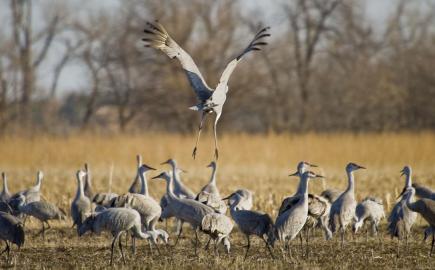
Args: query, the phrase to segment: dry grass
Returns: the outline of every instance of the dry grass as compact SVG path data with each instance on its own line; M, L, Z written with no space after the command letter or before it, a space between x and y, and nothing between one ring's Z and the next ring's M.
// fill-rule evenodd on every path
M297 184L296 180L286 176L300 160L307 160L320 165L319 171L328 178L323 182L312 182L310 186L311 192L318 193L327 187L342 188L346 185L344 167L347 162L352 161L369 168L357 173L357 197L362 198L367 195L375 195L384 199L389 207L402 188L404 180L400 178L399 171L406 163L413 167L416 181L434 186L435 172L435 133L425 133L376 134L353 135L349 134L257 135L236 134L221 137L218 182L222 193L227 194L239 187L247 188L255 192L256 207L274 216L283 196L293 193ZM213 143L209 134L203 134L196 160L190 158L195 136L187 136L149 133L142 135L76 135L64 138L44 136L24 137L4 137L0 139L0 170L8 173L10 190L16 191L33 184L37 169L42 169L45 174L42 190L45 198L67 209L76 189L74 173L86 161L91 164L95 190L107 192L110 169L113 163L113 192L125 193L135 173L135 155L141 152L145 163L160 169L168 169L158 165L169 157L174 157L187 172L183 179L192 189L197 190L208 180L209 170L205 167L213 156ZM59 230L52 231L46 243L29 237L17 263L19 267L52 266L86 266L89 262L98 267L104 265L109 250L103 249L108 243L107 237L91 239L85 243L79 241L68 227L70 223L60 223ZM372 267L414 267L429 268L433 261L427 258L427 246L420 243L420 236L412 243L414 250L404 258L395 258L394 247L386 238L382 247L375 241L353 243L346 250L337 252L331 257L328 253L335 244L322 241L320 235L316 242L316 251L308 260L298 257L296 264L303 267L325 267L335 268L337 262L344 262L344 268L365 266L364 261L368 261ZM286 261L272 262L265 253L253 255L247 264L243 264L241 253L244 239L238 233L234 233L234 249L238 256L224 256L218 261L207 257L207 252L202 252L199 258L193 257L188 238L173 255L160 260L143 249L134 264L143 267L142 256L146 256L147 265L154 268L176 267L179 261L185 266L191 263L198 267L216 267L225 260L225 267L244 268L281 268L287 266ZM159 199L164 190L164 182L150 181L151 194ZM253 250L263 250L260 241ZM359 251L366 255L358 258ZM30 228L40 225L34 222ZM99 254L100 258L95 258L94 254ZM42 248L44 253L35 250Z

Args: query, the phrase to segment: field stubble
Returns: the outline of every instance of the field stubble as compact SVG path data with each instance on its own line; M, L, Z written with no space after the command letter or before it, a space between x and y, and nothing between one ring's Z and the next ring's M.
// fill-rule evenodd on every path
M297 185L297 179L286 176L295 169L297 161L306 160L321 166L316 171L327 177L325 181L311 181L309 191L316 194L329 187L344 189L346 183L344 166L350 161L366 166L367 170L356 172L356 194L359 200L371 194L383 198L387 212L402 189L404 181L399 172L404 165L409 164L414 168L414 180L434 187L435 171L435 134L429 132L417 133L352 135L348 134L260 135L235 134L221 137L218 177L218 184L223 195L242 187L255 191L255 208L266 212L275 218L282 197L293 194ZM196 161L190 158L195 136L147 133L142 135L119 135L105 136L89 134L75 135L64 138L47 136L21 137L1 137L0 142L0 170L8 173L10 191L18 191L33 184L37 170L43 170L45 175L42 186L44 198L68 210L76 189L75 171L88 162L91 166L95 191L108 191L110 170L113 165L112 191L121 194L126 192L135 174L135 154L142 154L144 162L161 170L169 168L158 165L170 157L175 158L187 173L183 175L183 181L196 191L208 181L210 172L205 166L212 160L213 144L208 133L203 135ZM211 251L202 250L197 258L193 254L190 230L175 251L163 249L163 257L151 252L145 242L141 241L137 256L133 258L128 251L128 266L159 268L177 268L181 265L187 268L285 268L291 266L313 268L387 267L402 268L431 268L435 259L428 258L429 244L422 244L422 232L425 222L419 217L410 248L402 250L400 258L396 257L396 244L385 235L385 223L382 228L383 235L381 244L376 238L366 242L364 236L353 240L342 251L335 241L325 242L319 232L310 246L311 252L309 258L302 257L299 249L295 249L295 260L291 262L281 260L271 261L261 241L255 241L249 258L243 263L245 239L235 230L232 235L232 255L224 255L222 249L220 258L214 258ZM14 261L16 267L100 267L108 264L110 239L107 235L77 238L68 222L52 222L54 230L49 231L45 242L32 236L41 224L35 221L29 222L26 244ZM161 181L149 180L150 194L158 200L164 192L165 184ZM294 248L299 247L298 241L294 241Z

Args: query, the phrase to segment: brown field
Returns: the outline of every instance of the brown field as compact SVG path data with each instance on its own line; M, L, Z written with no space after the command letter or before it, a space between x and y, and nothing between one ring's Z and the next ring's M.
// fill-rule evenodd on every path
M349 160L365 166L367 170L356 173L356 190L359 200L368 195L374 195L382 198L388 211L402 188L404 181L399 172L405 163L411 165L414 171L414 180L431 186L435 186L435 134L430 132L421 133L377 134L353 135L349 134L260 135L256 136L242 134L221 136L218 183L222 194L228 194L241 186L255 192L255 208L271 214L274 218L282 198L293 193L297 184L297 179L286 176L295 169L297 161L306 160L321 166L318 171L326 177L326 181L311 181L310 192L317 193L328 187L343 189L346 184L344 167ZM0 170L8 173L9 187L13 193L35 183L36 170L43 170L45 175L42 186L43 197L67 210L76 190L75 171L81 167L85 161L90 163L93 174L93 182L95 191L108 191L110 170L113 165L112 192L125 193L135 173L135 155L141 152L145 163L162 170L169 169L158 164L170 157L174 157L187 172L182 180L194 190L198 190L209 178L209 170L205 167L213 157L213 144L210 134L203 134L195 161L191 157L194 135L187 136L149 133L142 135L75 135L64 138L44 136L22 137L1 137L0 142ZM243 263L244 238L236 229L232 235L232 253L215 258L212 251L201 250L198 256L194 256L191 242L192 234L186 227L187 232L180 245L173 250L170 246L162 249L162 257L150 251L147 243L141 240L136 258L126 251L128 266L156 268L229 268L245 269L254 268L285 268L292 267L315 268L380 268L432 268L435 258L428 258L429 243L422 244L422 230L426 224L420 217L408 249L401 249L400 257L396 257L396 242L385 235L385 223L382 228L382 241L373 238L367 242L362 235L350 241L342 250L335 240L328 242L324 241L319 231L311 245L310 257L302 256L299 250L295 251L295 259L291 261L280 259L274 261L270 259L264 246L258 239L254 241L248 259ZM12 266L18 268L102 267L108 265L110 239L107 235L78 238L71 228L71 221L61 222L54 221L52 230L48 232L45 242L33 236L40 225L34 220L26 225L26 243L19 253L15 253ZM159 199L164 191L165 184L161 181L149 180L149 186L152 196ZM0 262L3 266L7 266L3 257ZM275 254L280 255L279 248L275 248ZM116 266L123 266L119 260Z

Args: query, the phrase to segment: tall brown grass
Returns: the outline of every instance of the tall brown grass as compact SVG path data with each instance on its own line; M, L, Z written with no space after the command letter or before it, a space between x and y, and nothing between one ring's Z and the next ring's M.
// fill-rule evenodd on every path
M306 160L321 166L316 170L326 176L326 181L321 182L313 181L310 185L311 192L320 193L325 187L344 188L346 184L344 166L351 161L366 166L367 170L356 173L357 185L357 196L361 198L367 195L377 195L384 199L394 198L400 191L403 185L399 172L406 163L414 168L415 179L425 184L435 185L435 133L429 132L419 133L349 134L257 135L239 134L224 135L220 137L220 149L218 183L224 195L240 186L255 191L258 207L271 211L277 208L282 197L293 192L297 184L297 179L287 177L299 160ZM184 181L196 191L208 180L209 172L206 166L213 157L213 143L211 134L202 134L196 161L192 159L191 154L195 136L153 133L147 133L142 135L112 135L108 136L87 134L58 137L38 135L31 137L9 136L0 138L0 171L7 171L10 181L10 189L16 191L32 184L37 170L43 170L46 176L42 187L45 198L67 206L75 191L76 185L74 173L88 161L93 171L94 186L97 191L108 191L109 168L113 165L113 180L112 191L119 193L126 192L135 173L135 156L138 152L143 155L144 162L159 169L169 169L159 163L170 157L175 158L181 167L189 172L182 177ZM151 193L158 199L164 192L164 182L149 181Z

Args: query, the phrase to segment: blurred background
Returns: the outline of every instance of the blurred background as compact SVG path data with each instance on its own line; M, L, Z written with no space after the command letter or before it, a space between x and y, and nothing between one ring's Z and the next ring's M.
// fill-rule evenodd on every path
M314 0L274 1L226 0L216 1L194 0L185 1L151 0L132 1L110 0L103 1L3 0L0 4L0 132L37 131L60 134L83 130L122 132L159 131L189 133L196 129L199 115L186 109L195 103L195 97L178 62L157 51L143 47L141 40L145 21L158 19L178 43L193 57L211 87L215 86L225 66L251 39L253 34L262 26L272 26L272 37L264 51L250 55L239 65L230 81L229 96L220 125L220 130L249 133L327 131L373 131L426 130L435 128L435 0L400 1L394 0Z

